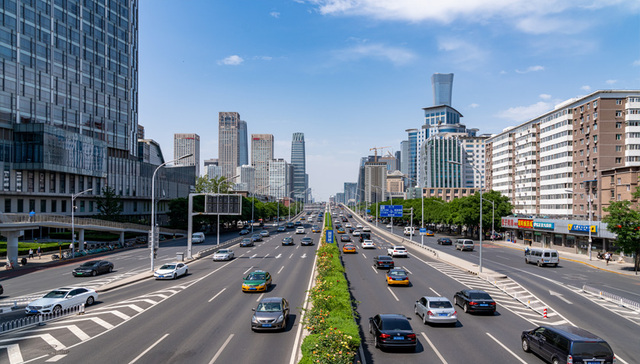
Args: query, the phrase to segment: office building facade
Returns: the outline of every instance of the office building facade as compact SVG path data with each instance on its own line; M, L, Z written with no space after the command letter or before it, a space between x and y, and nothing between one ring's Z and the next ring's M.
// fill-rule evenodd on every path
M440 105L444 105L451 106L452 102L453 73L444 74L438 73L434 73L431 78L434 100L433 104L436 106Z
M237 168L236 173L239 177L236 178L236 188L233 188L237 191L246 191L249 193L255 193L255 168L250 165L244 165Z
M246 131L246 123L240 120L240 115L236 112L219 112L218 149L218 163L222 170L222 174L227 178L233 177L237 167L241 165L240 158L240 148L241 144L240 137L243 124Z
M251 134L251 164L255 170L255 192L259 194L269 194L269 165L273 159L274 151L274 136L271 134Z
M293 167L293 197L306 200L308 195L306 189L307 189L306 166L306 159L304 133L298 132L293 133L291 149L291 163Z
M290 188L291 184L291 173L295 174L295 167L291 169L291 165L284 159L274 159L269 162L269 186L267 194L278 200L282 199L289 196L291 192Z
M190 166L195 166L196 170L196 175L199 176L200 156L200 138L198 134L192 134L176 133L174 136L174 159L176 159L175 165ZM192 154L190 157L178 160L177 159L188 154Z

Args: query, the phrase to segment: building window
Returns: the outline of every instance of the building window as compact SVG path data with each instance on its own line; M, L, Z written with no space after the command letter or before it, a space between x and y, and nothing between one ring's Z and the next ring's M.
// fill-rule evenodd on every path
M596 153L597 153L597 146L594 146L593 148L593 152Z
M622 134L616 134L615 138L617 139L615 140L621 140L622 138Z
M11 211L11 199L7 198L5 198L4 208L4 212L6 213L10 213Z
M617 129L621 129L622 127L622 123L620 122L616 122L615 126L616 128Z
M24 200L22 199L18 199L17 202L17 212L19 213L23 213L24 211Z
M598 104L598 102L596 99L593 103L594 109L597 108Z
M44 172L40 172L39 175L39 192L44 193L45 191L45 174Z
M622 150L622 146L618 146L620 145L616 146L615 147L615 151L617 152L621 152Z
M62 213L66 213L67 211L67 202L66 200L62 200L61 203L61 211Z
M615 116L618 117L622 117L622 111L618 110L615 112Z
M582 106L581 105L580 110L581 113L584 112L584 106Z
M51 172L50 174L49 183L49 192L54 193L56 192L56 174L55 172Z
M616 105L621 105L622 104L622 100L621 99L617 99L616 101Z
M617 201L621 201L622 199L621 198L621 194L618 194L617 197Z
M584 167L584 161L580 161L580 163L579 161L580 167Z
M616 159L615 157L615 162L616 164L620 164L622 160L622 158L618 157Z
M580 150L579 154L581 155L579 156L583 156L584 154L584 150Z
M617 184L620 185L621 183L621 178L617 178Z
M47 203L45 202L48 202L44 199L40 201L40 212L42 213L46 213L47 211L46 207Z
M596 135L593 136L593 141L596 142L597 142L598 138L598 136Z
M57 211L57 200L52 200L51 203L51 211L52 213L56 213Z
M630 189L631 186L629 185L625 186L627 187L627 191L630 191L631 187Z
M21 171L17 171L16 174L16 191L18 192L22 192L23 190L23 176Z

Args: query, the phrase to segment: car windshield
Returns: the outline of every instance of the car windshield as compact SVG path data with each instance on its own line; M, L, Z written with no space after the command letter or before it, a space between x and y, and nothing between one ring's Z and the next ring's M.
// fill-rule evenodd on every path
M242 240L244 241L242 242L250 242L250 239L246 238Z
M487 299L487 300L491 299L490 295L484 292L472 292L474 293L470 293L469 296L472 299Z
M228 250L220 250L216 253L221 254L227 254L228 252Z
M281 304L278 302L267 302L265 303L260 303L256 311L261 312L278 312L282 310L281 308Z
M391 270L390 272L389 270L389 275L394 276L404 276L407 274L403 271L399 270Z
M52 291L45 295L44 298L64 298L69 291L55 290L56 291Z
M256 280L265 280L265 274L252 274L247 277L247 280L253 281Z
M446 301L431 301L433 302L429 302L429 307L432 308L452 308L452 306L450 302Z
M378 257L378 260L384 261L388 261L393 260L390 257L386 256L382 256Z
M166 264L162 266L161 265L160 269L175 269L176 266L172 264Z
M384 319L382 322L381 329L384 330L412 330L412 329L409 322L405 319Z
M88 261L84 263L80 266L83 267L89 267L93 266L99 262L100 261Z

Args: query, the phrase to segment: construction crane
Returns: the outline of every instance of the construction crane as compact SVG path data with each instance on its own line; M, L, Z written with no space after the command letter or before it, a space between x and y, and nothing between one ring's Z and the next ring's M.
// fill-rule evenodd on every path
M372 150L376 151L374 153L374 161L377 162L377 152L380 148L381 149L391 148L391 146L387 146L383 147L374 147L370 148L370 152Z

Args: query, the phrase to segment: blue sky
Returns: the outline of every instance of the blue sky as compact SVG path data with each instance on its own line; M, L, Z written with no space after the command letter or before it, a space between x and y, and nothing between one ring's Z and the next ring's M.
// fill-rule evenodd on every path
M359 158L373 153L368 150L375 146L392 146L391 152L399 150L407 128L419 128L423 123L422 108L434 105L430 79L433 73L454 73L452 106L464 114L463 123L484 133L495 133L546 112L562 101L602 89L640 89L640 3L636 0L475 0L453 1L395 0L140 0L139 122L145 127L146 137L159 141L166 160L173 157L173 133L198 133L201 138L201 159L217 158L217 120L219 111L237 111L248 124L249 134L268 133L275 134L275 157L290 160L291 134L303 131L306 141L307 170L315 199L324 200L343 189L344 181L356 182Z

